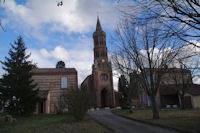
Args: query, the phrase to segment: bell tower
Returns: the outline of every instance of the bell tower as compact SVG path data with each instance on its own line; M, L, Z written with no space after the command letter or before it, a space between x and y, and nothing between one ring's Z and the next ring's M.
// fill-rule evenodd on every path
M112 69L111 64L108 60L107 50L106 41L106 34L102 29L100 22L99 17L97 19L96 30L93 34L94 46L93 53L94 51L94 63L92 67L92 73L94 81L94 88L95 92L96 106L99 107L114 107L114 93L113 86Z
M108 61L107 53L106 38L106 33L102 30L99 18L97 20L96 30L93 34L94 46L94 65L95 63L98 64L107 63Z

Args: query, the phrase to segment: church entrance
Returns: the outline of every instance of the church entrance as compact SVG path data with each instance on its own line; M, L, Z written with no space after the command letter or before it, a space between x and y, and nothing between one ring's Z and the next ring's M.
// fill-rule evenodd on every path
M101 105L102 109L104 107L106 107L106 94L107 92L105 88L101 91Z

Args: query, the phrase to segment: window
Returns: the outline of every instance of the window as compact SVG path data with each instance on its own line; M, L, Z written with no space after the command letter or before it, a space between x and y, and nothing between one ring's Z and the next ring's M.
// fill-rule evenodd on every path
M150 100L148 94L147 97L147 105L150 106Z
M61 77L61 88L67 88L67 77Z
M145 96L143 92L142 95L142 102L145 103Z
M100 79L103 81L107 81L108 79L108 78L107 74L104 73L100 75Z
M97 50L95 53L95 57L99 57L99 52Z

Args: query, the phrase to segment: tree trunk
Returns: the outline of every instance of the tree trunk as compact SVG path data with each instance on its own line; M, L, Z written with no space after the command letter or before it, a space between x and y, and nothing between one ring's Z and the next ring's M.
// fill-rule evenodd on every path
M184 100L184 95L182 95L180 96L181 100L181 104L182 103L180 107L183 111L185 109Z
M156 101L155 96L149 96L151 97L152 111L153 115L153 119L159 119L159 112L158 105Z

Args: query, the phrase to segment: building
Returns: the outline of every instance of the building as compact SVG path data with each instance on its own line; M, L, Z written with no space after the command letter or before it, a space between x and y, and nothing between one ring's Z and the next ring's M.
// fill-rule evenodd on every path
M90 75L82 82L81 87L87 89L90 94L90 99L92 108L93 107L114 107L114 102L115 104L114 97L113 83L112 70L111 64L108 60L107 50L106 41L106 34L102 29L99 18L97 20L96 30L93 34L94 46L93 53L94 51L94 63L92 66L92 74Z
M179 94L183 92L184 91L184 102L185 108L200 108L200 85L194 84L193 85L192 79L191 72L192 71L179 68L166 68L166 69L163 74L161 78L160 85L156 98L157 104L158 102L159 107L164 108L176 108L180 107L180 104L181 102ZM148 96L143 89L140 89L138 99L134 100L134 103L137 105L145 107L151 106L151 102ZM161 69L157 71L156 72L156 76L159 72L163 72ZM184 85L184 89L183 88Z
M63 110L68 107L63 107L63 103L62 105L63 101L64 103L63 96L67 91L69 89L78 87L78 81L77 72L75 68L36 68L32 70L33 74L32 78L34 81L34 83L37 83L37 88L38 86L39 90L38 94L40 99L38 103L36 105L36 109L35 114L42 113L48 114L51 113L57 113L63 111Z

